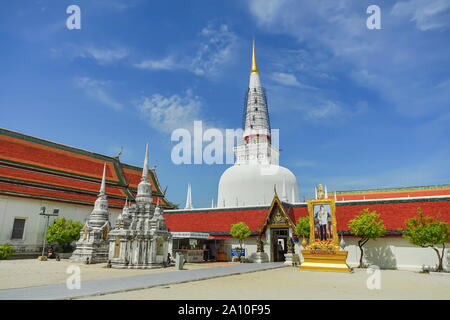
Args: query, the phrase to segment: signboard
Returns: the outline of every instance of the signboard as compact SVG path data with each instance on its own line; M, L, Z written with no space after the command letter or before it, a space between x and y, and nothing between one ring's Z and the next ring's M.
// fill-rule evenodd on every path
M173 232L171 233L174 239L175 238L185 238L202 239L207 239L209 238L209 234L208 233L192 232Z
M231 250L231 254L232 258L234 256L238 256L238 252L239 254L240 249L236 249L232 248ZM241 256L245 256L245 249L242 249L241 252Z

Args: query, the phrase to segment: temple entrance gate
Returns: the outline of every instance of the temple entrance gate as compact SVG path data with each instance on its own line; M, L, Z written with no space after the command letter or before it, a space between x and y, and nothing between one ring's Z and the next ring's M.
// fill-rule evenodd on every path
M271 205L267 213L264 223L261 228L259 237L266 239L268 245L267 252L269 255L269 261L274 262L283 262L286 260L285 255L294 253L291 239L293 236L293 230L296 228L291 217L292 215L292 211L288 204L283 203L275 192Z
M289 228L272 228L270 229L271 235L271 249L272 257L274 262L281 262L285 261L285 257L284 254L287 253L287 242L289 238Z

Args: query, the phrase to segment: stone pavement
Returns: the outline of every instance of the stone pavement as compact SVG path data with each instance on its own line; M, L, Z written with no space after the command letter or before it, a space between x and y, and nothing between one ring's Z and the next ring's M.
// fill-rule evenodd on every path
M159 286L195 281L259 271L285 267L284 263L264 263L262 264L248 263L229 266L225 266L194 270L185 270L172 272L116 278L82 281L80 289L68 289L65 283L59 284L0 290L0 300L44 300L67 299L127 291L154 287Z

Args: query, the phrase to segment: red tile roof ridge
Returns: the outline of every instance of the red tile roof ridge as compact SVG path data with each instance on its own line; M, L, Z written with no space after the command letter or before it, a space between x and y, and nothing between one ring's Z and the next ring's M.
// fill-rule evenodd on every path
M445 199L446 198L450 198L450 194L446 195L440 195L424 196L406 197L386 198L367 199L363 199L343 200L336 200L336 203L346 203L357 202L361 203L368 202L387 201L404 200L417 200L441 198Z
M269 205L259 205L255 206L241 206L231 207L209 208L204 208L182 209L177 209L165 210L166 213L185 213L206 212L215 211L213 212L228 211L250 210L256 210L267 209L271 206Z
M19 136L26 137L37 143L42 142L46 142L66 148L75 151L80 151L94 155L95 155L111 159L112 160L117 159L114 157L110 156L92 151L78 147L76 147L53 141L53 140L46 139L33 136L16 131L4 128L0 128L0 134L2 130L3 131L13 133Z
M368 193L374 193L391 192L414 191L419 191L425 189L425 190L446 189L450 189L450 184L435 184L433 185L410 186L400 187L396 187L374 188L365 189L345 190L340 190L342 191L337 190L328 192L328 196L331 197L333 196L335 192L339 195L351 194Z

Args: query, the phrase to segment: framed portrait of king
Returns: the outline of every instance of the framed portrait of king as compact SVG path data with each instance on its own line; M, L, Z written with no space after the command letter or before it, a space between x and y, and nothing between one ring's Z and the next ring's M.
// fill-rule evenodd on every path
M336 211L335 203L335 199L317 199L313 200L308 200L308 210L310 221L310 244L318 243L329 244L334 243L332 244L338 245L338 237L337 232L335 211Z

